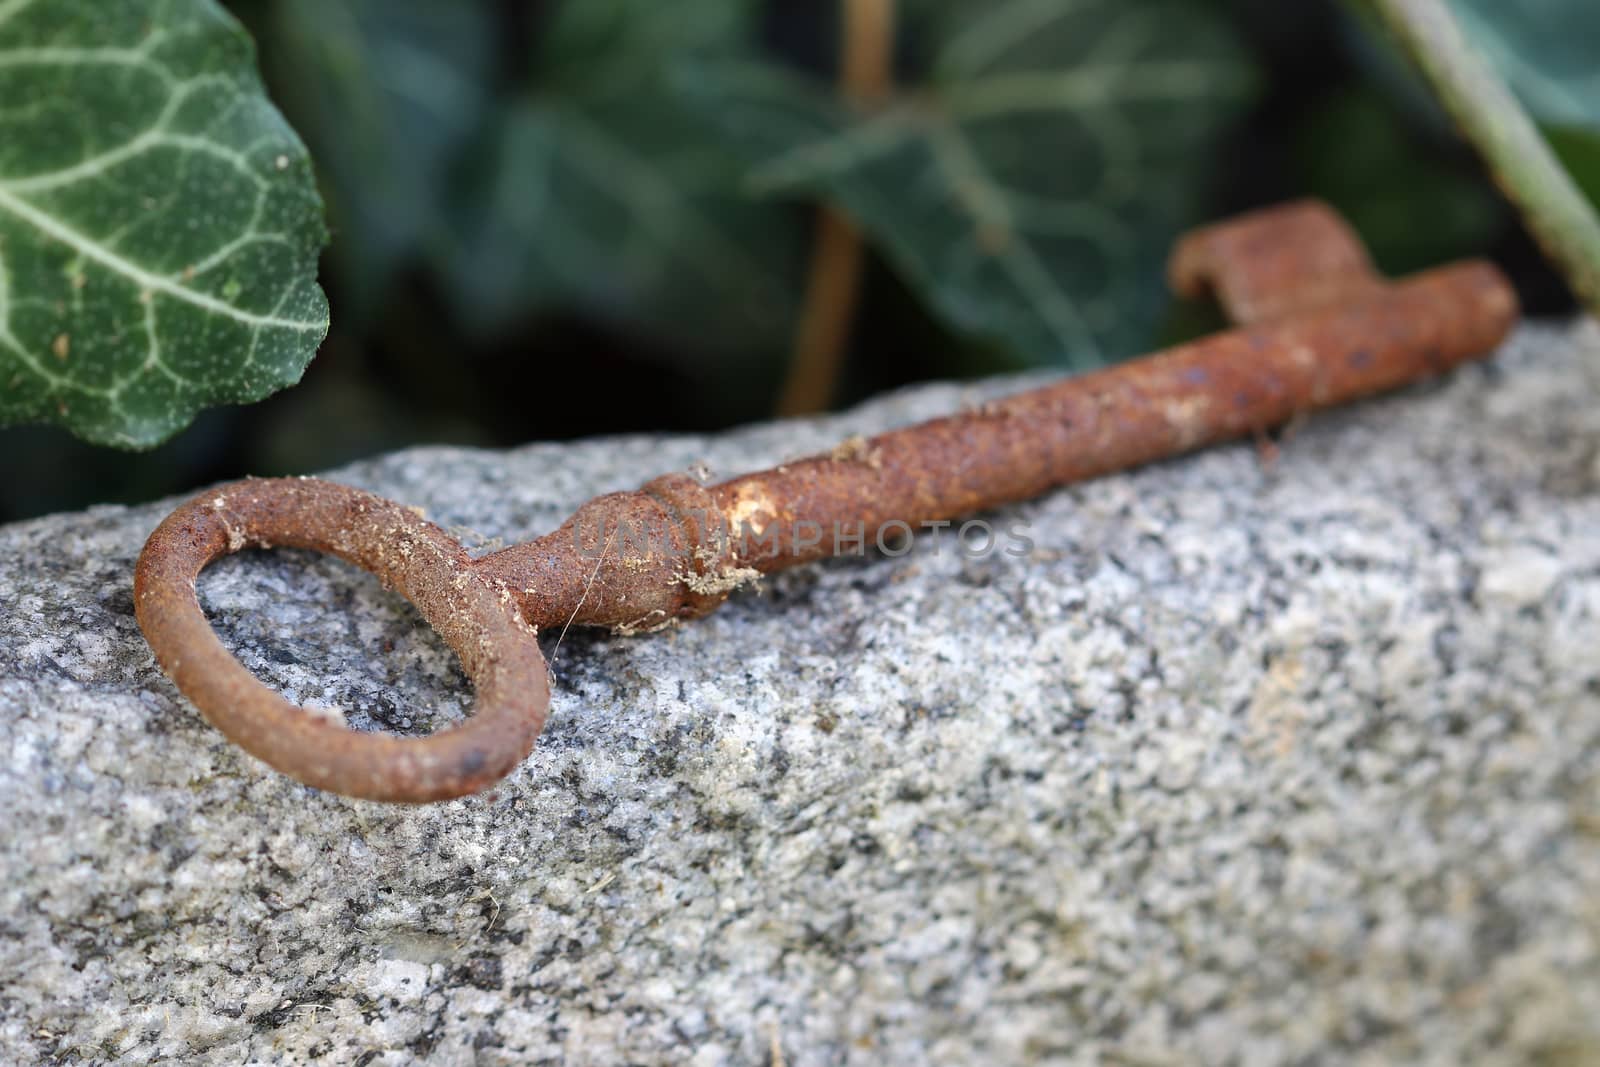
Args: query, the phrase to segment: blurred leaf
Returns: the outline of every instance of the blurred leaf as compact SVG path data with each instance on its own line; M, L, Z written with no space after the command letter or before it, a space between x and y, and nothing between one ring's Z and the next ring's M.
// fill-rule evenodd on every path
M1460 0L1459 16L1465 28L1487 53L1536 120L1560 159L1590 200L1600 205L1600 45L1600 5L1591 0L1543 0L1511 5L1494 0Z
M794 313L793 268L798 236L791 215L738 192L739 167L724 147L719 131L684 103L666 72L670 63L746 53L754 38L754 0L701 0L681 6L642 0L569 0L560 4L540 43L532 85L504 114L468 173L475 179L460 197L460 215L445 251L447 278L461 313L473 329L491 330L516 316L574 306L599 317L656 332L701 354L768 351L788 334Z
M1600 204L1600 70L1582 54L1593 51L1591 23L1600 28L1600 8L1586 1L1546 0L1526 5L1504 5L1476 0L1461 0L1458 12L1464 30L1485 53L1531 113L1559 159L1590 200ZM1348 36L1356 58L1402 106L1416 124L1457 137L1462 135L1427 81L1399 48L1369 0L1346 0L1344 7L1361 31ZM1348 141L1361 156L1361 137ZM1352 205L1341 202L1340 208L1350 213ZM1330 147L1330 157L1340 152Z
M247 34L211 0L146 0L108 4L96 0L5 0L0 3L0 423L51 420L96 443L147 448L183 428L206 405L256 400L298 380L327 329L327 305L316 283L316 256L324 237L320 207L304 148L263 94Z
M1338 92L1311 108L1297 128L1293 148L1304 193L1326 199L1357 228L1382 269L1392 274L1405 274L1473 253L1492 243L1506 216L1490 189L1472 173L1465 173L1439 160L1403 121L1401 115L1371 88L1357 86Z
M1454 7L1465 30L1481 46L1538 121L1556 125L1583 125L1600 132L1600 4L1593 0L1454 0Z
M763 0L696 0L692 3L671 4L653 0L555 0L556 14L544 27L538 44L542 71L540 90L554 84L585 88L604 96L621 96L656 81L662 61L686 54L696 57L730 51L744 51L755 42Z
M339 274L342 321L369 315L396 271L417 254L439 224L449 170L464 145L480 133L490 110L495 5L488 0L440 3L435 0L260 0L251 8L278 98L309 144L328 193L331 219L337 236L331 258Z
M1492 0L1459 0L1459 16L1465 28L1486 52L1539 124L1553 149L1590 200L1600 204L1600 42L1600 4L1592 0L1536 0L1515 4Z
M1252 85L1250 63L1211 5L1173 0L1003 0L982 4L959 0L919 0L906 12L912 34L933 50L927 83L907 86L882 106L852 109L823 82L766 65L722 63L681 67L679 79L753 160L749 187L770 195L824 197L849 213L945 320L965 333L1002 342L1035 363L1089 365L1135 354L1154 334L1165 298L1161 269L1174 235L1192 218L1221 129L1240 112Z
M1587 65L1571 47L1573 38L1591 39L1596 25L1593 4L1559 0L1488 7L1444 0L1362 0L1421 73L1465 139L1481 156L1496 184L1516 208L1527 231L1579 301L1600 313L1600 217L1551 149L1535 120L1582 115L1588 108L1583 99L1592 93ZM1526 103L1536 101L1532 116Z

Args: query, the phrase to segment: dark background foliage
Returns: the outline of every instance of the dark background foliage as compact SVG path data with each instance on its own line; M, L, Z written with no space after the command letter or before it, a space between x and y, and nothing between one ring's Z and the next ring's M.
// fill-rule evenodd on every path
M332 332L300 385L255 406L212 410L176 438L146 454L92 448L51 427L14 427L0 433L0 521L101 502L141 500L236 476L311 472L374 452L426 442L489 446L627 431L708 430L770 416L788 352L786 339L736 329L741 295L709 313L670 291L629 317L606 315L614 281L591 269L577 279L526 259L528 248L576 249L578 239L547 224L519 230L515 199L497 200L493 181L510 166L561 165L567 157L548 104L595 109L615 106L592 95L606 43L553 55L544 46L554 3L324 4L319 0L236 0L230 5L254 32L271 93L310 146L328 196L334 239L321 271L333 310ZM1489 254L1510 272L1532 314L1562 313L1573 305L1471 153L1428 99L1342 5L1326 0L1218 0L1256 89L1184 190L1197 218L1217 217L1282 199L1313 195L1329 199L1357 225L1383 268L1396 274L1464 255ZM998 373L1027 365L1025 355L951 335L891 262L873 255L838 397L842 404L919 379ZM832 4L771 0L761 10L760 47L801 69L831 78L836 31ZM750 223L764 256L798 287L815 210L797 199ZM1135 342L1125 354L1214 325L1201 311L1168 305L1162 312L1130 311ZM424 86L372 87L397 49L432 73ZM671 138L674 118L640 110L636 137ZM902 41L897 65L916 66L917 41ZM449 17L455 5L473 10L472 20ZM629 240L625 217L610 240Z

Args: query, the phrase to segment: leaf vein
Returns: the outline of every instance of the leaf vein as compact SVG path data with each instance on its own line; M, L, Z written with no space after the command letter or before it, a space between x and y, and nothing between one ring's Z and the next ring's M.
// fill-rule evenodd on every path
M1209 63L1186 61L1154 61L1139 63L1083 66L1068 72L1024 72L971 80L949 91L946 105L950 113L964 119L1041 111L1104 108L1122 102L1191 101L1210 98L1228 98L1242 95L1247 84L1237 71Z
M6 0L0 3L0 28L10 21L16 16L34 5L35 0Z
M971 75L1004 58L1008 51L1049 25L1087 5L1083 0L1023 0L1019 2L994 4L944 48L936 64L936 71L941 77Z
M723 258L746 278L760 278L770 289L781 284L736 240L725 234L668 182L579 113L566 112L558 120L572 135L568 143L574 150L566 159L584 170L598 186L611 188L646 228L665 234L680 226L699 235L696 244L711 252L711 257L693 256L687 257L696 270L715 284L725 280L718 260ZM672 211L660 210L669 203L676 205Z
M153 149L174 148L191 153L211 156L228 164L260 189L266 188L266 180L252 168L245 157L210 140L161 130L147 130L119 146L70 166L53 171L20 177L0 178L0 189L14 194L34 193L54 189L103 176L106 172Z
M1104 355L1076 307L1051 283L1050 275L1026 235L1016 230L1003 193L958 127L940 124L934 128L933 144L936 161L945 172L956 201L966 207L976 223L971 241L981 241L977 231L997 226L1003 227L1003 248L992 253L1010 279L1032 306L1065 351L1086 350L1099 360Z
M235 307L208 294L191 289L169 278L150 272L0 187L0 211L7 212L46 236L71 248L144 289L163 293L185 303L247 325L258 325L300 332L313 332L325 329L325 323L258 315Z

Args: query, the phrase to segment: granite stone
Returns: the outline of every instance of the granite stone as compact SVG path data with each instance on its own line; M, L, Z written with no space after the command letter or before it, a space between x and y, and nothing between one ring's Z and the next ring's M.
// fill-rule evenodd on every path
M1064 490L986 518L1031 540L1024 552L965 553L954 530L918 537L908 551L814 564L741 592L711 618L633 639L575 630L546 644L557 686L551 722L534 755L491 794L419 809L352 801L299 786L225 743L159 673L134 621L129 581L141 543L174 501L49 517L0 531L0 1062L79 1064L1019 1064L1600 1063L1600 328L1585 322L1528 326L1493 360L1434 384L1310 420L1270 446L1244 443ZM464 715L471 694L452 658L402 601L350 566L297 551L232 556L202 576L201 599L223 640L263 680L297 701L340 708L355 726L421 734ZM361 462L331 475L415 505L481 548L547 531L587 498L699 463L728 476L1016 389L1017 380L912 389L831 418L762 425L715 437L622 437L491 452L428 447Z

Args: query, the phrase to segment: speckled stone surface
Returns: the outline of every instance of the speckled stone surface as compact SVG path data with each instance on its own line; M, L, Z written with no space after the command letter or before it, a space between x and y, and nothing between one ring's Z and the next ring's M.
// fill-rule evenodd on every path
M0 1063L578 1064L1600 1063L1600 328L1529 327L1491 365L1301 427L1271 465L1245 445L1074 488L995 517L1026 524L1031 553L966 559L949 535L921 538L906 557L844 560L791 573L678 631L634 640L572 633L555 655L555 714L535 756L492 795L415 810L318 795L227 746L158 673L133 621L129 581L138 548L170 503L59 516L0 531ZM202 579L202 599L225 640L263 679L300 701L343 707L357 723L418 732L460 715L469 695L451 659L399 601L342 563L284 551L231 558ZM715 438L617 439L495 453L420 449L336 472L488 540L546 531L587 497L699 462L730 475L982 398L984 390L913 390L825 422L769 425Z

